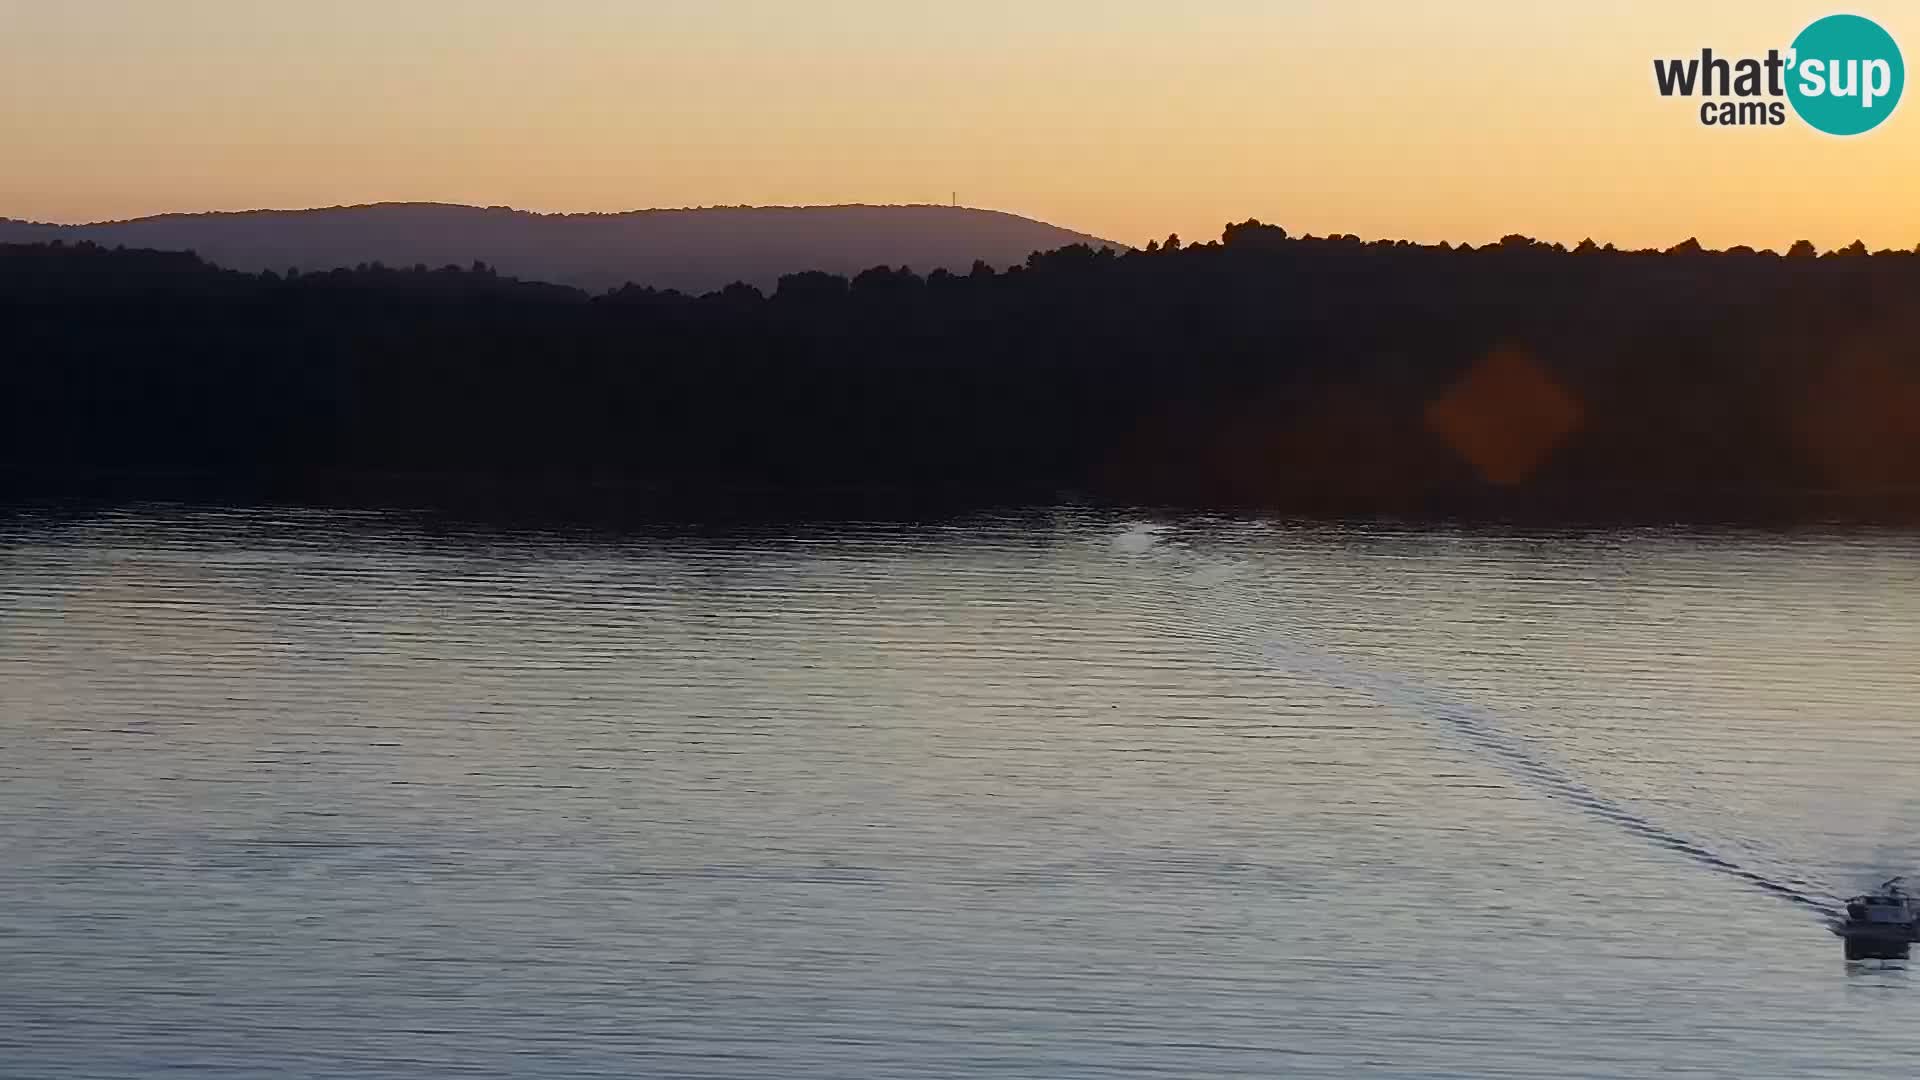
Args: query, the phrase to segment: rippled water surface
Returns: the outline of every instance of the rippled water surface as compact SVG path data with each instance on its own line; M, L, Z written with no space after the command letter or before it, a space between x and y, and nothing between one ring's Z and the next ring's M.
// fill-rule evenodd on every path
M547 1077L1890 1076L1920 1071L1920 982L1899 964L1845 965L1818 907L1920 859L1920 540L1888 531L1523 533L1053 514L952 524L638 536L448 529L407 517L152 508L106 514L0 518L0 1077Z

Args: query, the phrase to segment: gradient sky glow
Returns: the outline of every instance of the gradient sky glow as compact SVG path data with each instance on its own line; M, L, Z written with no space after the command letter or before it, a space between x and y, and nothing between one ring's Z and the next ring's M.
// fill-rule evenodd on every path
M1005 209L1134 244L1175 231L1192 240L1216 237L1223 222L1254 216L1306 232L1482 242L1507 232L1663 247L1694 234L1707 244L1913 246L1920 237L1920 102L1909 100L1875 133L1836 140L1792 120L1786 128L1713 129L1698 124L1697 100L1661 99L1652 87L1652 58L1782 49L1812 19L1843 9L1878 19L1920 64L1920 8L1877 0L1836 7L1764 0L1623 0L1614 3L1165 0L545 0L0 0L0 216L74 222L182 211L431 199L560 211L724 204L946 202Z

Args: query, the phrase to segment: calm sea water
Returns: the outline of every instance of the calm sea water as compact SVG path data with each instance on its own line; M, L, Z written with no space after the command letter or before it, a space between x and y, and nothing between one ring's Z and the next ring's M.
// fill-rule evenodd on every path
M372 1077L1895 1076L1920 1071L1920 979L1898 964L1847 965L1812 905L1920 861L1920 539L1884 532L1498 532L1069 515L710 536L629 537L446 530L402 517L155 509L0 521L0 1077Z

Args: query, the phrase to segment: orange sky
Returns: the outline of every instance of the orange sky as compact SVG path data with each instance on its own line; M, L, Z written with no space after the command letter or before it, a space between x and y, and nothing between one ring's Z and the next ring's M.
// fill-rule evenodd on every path
M1833 8L1764 1L1466 4L1218 0L1185 6L1146 0L971 0L965 3L754 0L350 0L300 5L238 0L0 0L0 216L79 222L171 211L428 199L565 211L721 204L960 201L1024 214L1135 244L1176 231L1191 239L1215 237L1222 222L1256 216L1302 231L1480 242L1507 232L1665 247L1692 233L1710 246L1920 242L1920 104L1909 102L1876 132L1847 140L1806 128L1704 129L1690 103L1654 93L1650 60L1699 52L1764 53ZM1845 8L1877 19L1913 52L1920 47L1920 8L1870 1Z

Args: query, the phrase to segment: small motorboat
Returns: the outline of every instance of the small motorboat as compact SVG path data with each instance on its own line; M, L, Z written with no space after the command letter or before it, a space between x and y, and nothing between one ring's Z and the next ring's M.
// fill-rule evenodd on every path
M1908 957L1910 946L1920 938L1920 903L1902 888L1902 878L1897 877L1883 883L1876 891L1847 899L1845 917L1836 919L1830 925L1831 931L1844 940L1848 959L1899 959Z

